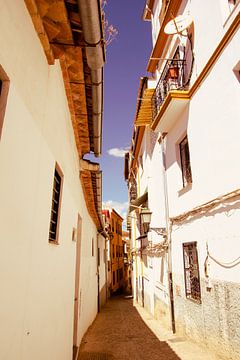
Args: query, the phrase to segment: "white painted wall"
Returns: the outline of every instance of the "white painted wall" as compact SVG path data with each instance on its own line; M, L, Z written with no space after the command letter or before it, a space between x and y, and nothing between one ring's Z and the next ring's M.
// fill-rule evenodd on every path
M0 335L1 341L0 358L6 360L55 359L64 360L72 358L74 289L75 283L75 253L76 243L72 241L72 229L77 226L78 212L82 219L82 241L81 278L80 285L82 300L81 306L79 339L94 319L97 311L97 295L96 258L91 259L91 245L92 237L96 240L96 229L87 211L79 178L79 162L59 61L53 66L48 66L44 53L28 12L23 1L15 2L1 2L0 40L1 46L0 63L10 79L10 87L7 106L0 143L0 204L0 280L1 284ZM56 160L64 173L59 239L59 245L48 244L48 238L54 169Z
M239 188L240 169L237 165L239 161L240 144L238 139L240 114L240 84L233 70L239 62L239 52L240 34L239 29L231 39L188 104L184 107L167 110L164 116L171 124L166 139L166 158L169 210L169 216L173 217L220 196ZM238 303L240 278L239 273L239 265L228 268L221 265L223 263L229 263L238 258L239 254L239 198L206 215L197 217L187 222L173 226L172 236L173 246L173 274L177 330L181 331L215 351L225 358L240 359L238 320L240 311ZM223 6L223 1L214 0L204 5L198 1L184 1L179 13L190 13L194 21L194 51L195 59L191 83L192 85L213 53L239 11L240 3L231 14L228 8ZM165 210L163 184L161 147L157 141L152 145L150 129L146 129L140 153L143 159L143 164L138 176L140 195L148 188L148 204L152 214L151 227L165 227ZM167 260L155 257L143 268L146 279L145 290L148 299L148 310L154 314L154 297L161 299L163 305L168 303ZM186 299L185 292L182 243L197 241L202 295L202 304L200 305ZM187 190L183 190L179 143L187 133L188 137L193 183ZM212 283L212 290L207 292L204 265L207 253L206 248L207 243L211 254L220 264L210 260L209 276ZM180 41L176 35L168 40L163 56L171 57ZM155 245L163 239L153 231L148 236ZM153 39L157 38L158 30L155 16L152 23ZM156 85L164 65L160 62L154 77ZM155 14L159 13L158 7L162 1L157 1L154 8Z

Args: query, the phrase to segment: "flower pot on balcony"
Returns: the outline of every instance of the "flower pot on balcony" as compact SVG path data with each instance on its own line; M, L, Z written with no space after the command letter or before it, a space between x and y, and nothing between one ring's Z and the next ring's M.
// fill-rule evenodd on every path
M168 78L171 79L177 79L179 75L179 68L176 66L171 66L173 67L169 67L168 72Z

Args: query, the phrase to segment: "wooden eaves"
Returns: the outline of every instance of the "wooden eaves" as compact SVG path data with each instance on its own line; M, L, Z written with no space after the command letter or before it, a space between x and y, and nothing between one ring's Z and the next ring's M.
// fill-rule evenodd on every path
M82 158L84 154L89 153L93 145L92 100L92 94L90 70L87 64L83 39L81 22L79 14L77 0L60 0L56 1L48 0L25 0L26 6L32 19L33 24L37 33L45 53L49 65L54 64L55 59L59 59L61 65L66 93L78 151L80 158Z

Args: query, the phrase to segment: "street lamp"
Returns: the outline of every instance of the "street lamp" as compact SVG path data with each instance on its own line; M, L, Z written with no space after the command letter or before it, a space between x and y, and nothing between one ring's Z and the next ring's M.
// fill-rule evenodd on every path
M166 228L164 227L159 228L151 227L150 226L152 212L147 208L141 208L140 219L141 219L141 223L143 226L145 234L146 233L152 230L156 232L159 235L163 235L161 236L166 237Z
M140 215L141 223L142 224L143 224L144 231L146 234L149 230L149 224L150 226L152 212L147 208L142 208L141 211Z

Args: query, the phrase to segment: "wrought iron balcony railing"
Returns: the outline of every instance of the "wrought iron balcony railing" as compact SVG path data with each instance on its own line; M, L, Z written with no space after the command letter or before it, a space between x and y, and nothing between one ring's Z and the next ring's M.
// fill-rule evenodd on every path
M169 91L173 90L177 90L184 89L185 79L185 66L186 60L171 59L167 61L160 78L152 97L152 120L155 119Z

